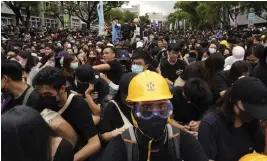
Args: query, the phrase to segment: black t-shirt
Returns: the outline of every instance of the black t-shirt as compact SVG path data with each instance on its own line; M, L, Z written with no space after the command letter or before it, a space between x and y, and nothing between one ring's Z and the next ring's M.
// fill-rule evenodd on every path
M190 103L185 99L183 95L183 91L181 87L175 87L171 89L172 95L173 93L173 97L171 100L173 106L173 110L174 120L178 121L179 122L187 124L188 123L193 120L196 121L200 120L206 110L210 104L206 103L205 105L198 106L194 104Z
M161 59L160 68L162 76L169 79L170 81L175 82L175 81L178 77L177 73L176 75L177 70L184 70L184 69L187 65L185 61L181 60L178 59L176 63L172 65L172 64L169 63L167 59Z
M198 141L195 137L188 133L181 131L180 134L180 154L184 161L208 161L208 159L203 149ZM127 161L127 153L125 144L121 137L121 135L118 135L111 141L107 147L105 152L102 158L102 161ZM172 161L171 156L168 149L168 144L166 143L161 147L159 152L151 152L151 156L150 160L153 161ZM143 147L143 146L138 145L139 153L139 161L147 161L148 149Z
M248 153L252 153L255 149L259 153L263 152L264 148L264 135L259 121L255 120L249 123L245 124L238 128L234 128L233 125L227 122L224 117L221 113L210 112L205 115L200 124L198 134L198 138L204 149L209 159L219 161L236 161L240 159L244 155Z
M259 65L255 67L252 73L252 76L259 79L267 86L267 65L264 66L266 67Z
M94 92L97 93L97 98L94 99L95 103L97 104L101 104L101 103L105 97L109 94L109 86L106 81L104 81L101 77L98 82L95 84L93 92L94 94Z
M39 112L40 112L44 109L40 103L41 99L41 95L37 92L34 90L30 95L26 104L28 106L38 111ZM28 84L28 88L23 92L23 94L19 97L15 99L12 95L12 99L7 103L2 111L2 115L3 114L13 108L18 105L22 105L24 98L27 92L30 87Z
M121 128L124 124L121 116L115 104L111 102L109 102L104 113L104 116L102 121L101 119L100 126L100 133L103 134L107 132L110 132L116 129L117 128ZM118 105L122 111L123 113L129 121L133 124L132 121L130 111L130 109L126 109L129 107L123 107L122 103L120 101L116 101Z
M214 93L215 99L216 99L220 97L219 93L225 90L231 86L231 84L229 80L229 70L227 71L221 71L215 74L213 81L212 89L213 95Z
M73 161L74 159L74 153L72 149L73 149L72 144L66 140L64 139L62 139L60 143L54 156L53 161Z
M92 118L91 111L86 101L82 97L78 96L74 96L71 102L66 110L61 114L64 119L72 126L77 133L78 137L78 141L76 145L75 152L76 152L81 148L87 144L88 140L97 134L96 128Z
M124 71L122 66L117 60L113 60L115 61L109 62L108 63L110 67L110 69L111 70L107 71L107 76L113 83L118 85L121 77L124 73Z

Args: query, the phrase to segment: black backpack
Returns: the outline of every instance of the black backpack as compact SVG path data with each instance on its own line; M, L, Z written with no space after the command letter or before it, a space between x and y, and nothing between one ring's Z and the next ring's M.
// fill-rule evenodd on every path
M137 142L135 134L134 129L135 128L131 127L129 128L121 134L122 140L123 138L127 151L127 161L138 161L139 159L139 151ZM167 124L166 127L167 127L168 135L168 148L170 153L172 157L172 161L180 161L182 160L180 154L180 131L179 129L174 127L169 124Z

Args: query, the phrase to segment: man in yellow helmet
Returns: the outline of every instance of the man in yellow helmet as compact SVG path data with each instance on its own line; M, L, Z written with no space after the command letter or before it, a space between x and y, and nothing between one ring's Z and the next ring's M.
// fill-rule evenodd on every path
M140 73L131 80L128 90L128 95L126 99L127 102L131 102L135 105L131 113L134 126L129 128L121 135L119 135L112 140L107 147L102 159L104 161L169 161L208 161L204 151L196 138L187 132L181 131L171 126L168 122L169 118L172 113L173 109L171 102L169 101L172 97L166 80L159 74L147 70L141 73Z

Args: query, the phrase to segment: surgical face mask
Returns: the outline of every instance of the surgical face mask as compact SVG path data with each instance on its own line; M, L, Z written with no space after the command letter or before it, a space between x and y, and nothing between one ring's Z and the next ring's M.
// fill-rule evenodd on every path
M74 63L71 63L71 68L74 69L78 68L78 64L79 66L78 62Z
M196 47L200 47L200 44L196 44Z
M140 38L136 38L137 43L139 40L140 42Z
M69 42L67 45L68 50L69 49L71 48L71 44Z
M224 55L229 55L229 51L228 50L224 50L223 56Z
M143 72L143 66L139 65L133 64L131 68L132 72L135 73L139 73Z
M73 50L74 54L78 54L78 50L77 47L74 47Z
M216 49L214 48L209 48L208 50L210 54L212 54L216 53Z
M202 57L201 61L205 61L207 58L208 57Z
M60 63L63 67L63 59L60 59Z

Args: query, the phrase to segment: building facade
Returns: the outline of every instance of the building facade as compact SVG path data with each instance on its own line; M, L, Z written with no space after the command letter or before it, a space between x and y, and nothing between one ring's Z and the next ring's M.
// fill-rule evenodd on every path
M55 4L54 2L44 1L39 1L38 7L40 12L39 11L39 15L31 15L29 23L31 24L28 24L32 27L39 27L41 26L58 28L62 27L60 20L54 16L47 15L44 11L45 11L46 7L48 7L54 3ZM15 15L13 11L2 1L1 4L1 24L4 25L16 25ZM71 28L81 28L83 23L82 22L79 18L75 16L71 16L70 21L68 25ZM23 11L21 13L23 17L27 17L26 16ZM61 18L64 19L64 15L61 15Z
M162 13L152 12L154 13L147 13L149 17L149 18L151 21L152 22L156 22L156 23L160 21L161 22L165 22L167 19L165 15L164 17Z

